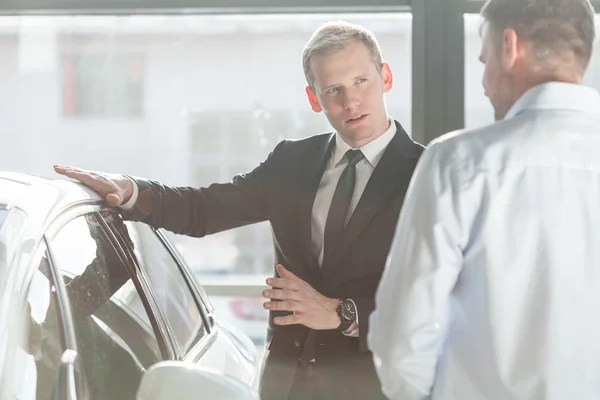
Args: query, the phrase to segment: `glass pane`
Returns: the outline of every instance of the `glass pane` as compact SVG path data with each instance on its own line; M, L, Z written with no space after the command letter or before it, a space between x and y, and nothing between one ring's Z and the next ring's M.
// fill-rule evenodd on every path
M282 139L299 138L332 130L325 116L312 111L306 98L301 55L304 46L316 28L327 21L341 19L361 24L374 32L394 73L396 86L387 97L388 111L411 132L412 18L409 13L350 14L187 15L91 16L0 16L0 151L0 167L53 177L52 164L58 163L147 177L170 184L198 186L230 180L236 172L252 170ZM272 247L268 226L264 224L243 233L231 232L216 235L210 240L182 241L176 245L182 254L207 252L203 262L189 262L201 270L243 274L268 274L271 270ZM236 256L214 264L215 255L229 250L230 246L236 247ZM256 235L268 236L257 244Z
M163 313L179 347L184 356L206 333L202 316L192 292L176 261L152 228L145 224L134 222L125 222L132 239L135 254L142 270L147 276L157 302Z
M389 113L411 133L412 89L412 14L399 13L195 15L0 16L0 167L53 177L52 164L57 163L151 178L172 185L198 186L230 180L234 174L252 169L283 139L301 138L332 130L325 116L312 111L306 98L301 56L303 48L315 29L327 21L339 19L360 24L374 32L393 71L395 88L385 97ZM273 270L273 247L269 225L264 223L199 239L171 236L176 247L196 273L234 276L253 275L259 281ZM240 327L246 322L239 318Z
M134 398L144 369L161 360L160 349L154 333L148 323L149 317L141 318L132 309L137 304L141 304L141 300L131 280L122 256L114 248L106 235L96 214L91 214L71 221L51 240L50 244L55 263L65 281L76 333L78 351L82 358L82 364L93 398L129 399Z
M54 284L47 259L44 254L39 263L39 268L33 275L28 292L23 333L14 354L10 359L14 360L14 364L6 366L12 375L12 398L27 399L52 399L60 363L60 359L65 349L63 346L64 336L59 316L59 311Z
M465 30L465 128L472 129L487 125L494 122L494 116L493 109L489 101L484 95L484 91L482 86L483 70L484 72L483 64L479 61L479 57L481 49L481 38L479 32L481 18L478 14L464 14ZM590 65L584 78L584 83L599 90L600 88L600 14L596 14L596 24L597 38L594 47L594 54Z

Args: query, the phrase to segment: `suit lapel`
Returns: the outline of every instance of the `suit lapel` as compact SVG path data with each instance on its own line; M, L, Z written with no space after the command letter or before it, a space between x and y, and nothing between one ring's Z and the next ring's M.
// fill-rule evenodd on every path
M299 239L301 243L300 251L306 253L306 265L316 279L322 275L317 261L313 255L311 250L312 228L312 211L316 195L321 179L330 157L331 151L335 142L335 134L328 135L330 136L325 136L323 141L315 148L313 154L308 154L306 158L307 162L302 168L300 172L298 181L300 206L298 215Z
M374 171L346 227L341 246L335 257L323 272L328 277L339 263L341 256L347 252L353 243L398 186L406 180L410 179L414 164L414 158L418 156L414 151L414 143L400 125L396 122L397 128L396 134L388 146Z

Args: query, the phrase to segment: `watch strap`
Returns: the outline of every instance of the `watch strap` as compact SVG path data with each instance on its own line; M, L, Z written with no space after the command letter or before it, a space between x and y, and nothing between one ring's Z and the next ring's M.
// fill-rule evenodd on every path
M344 332L348 330L352 325L353 322L344 320L342 318L342 321L340 325L336 328L335 329L336 332Z

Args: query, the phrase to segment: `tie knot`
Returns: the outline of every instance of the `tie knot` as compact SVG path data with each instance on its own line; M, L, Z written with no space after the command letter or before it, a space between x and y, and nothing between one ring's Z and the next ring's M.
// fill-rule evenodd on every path
M361 160L365 157L361 150L348 150L345 155L350 165L355 165Z

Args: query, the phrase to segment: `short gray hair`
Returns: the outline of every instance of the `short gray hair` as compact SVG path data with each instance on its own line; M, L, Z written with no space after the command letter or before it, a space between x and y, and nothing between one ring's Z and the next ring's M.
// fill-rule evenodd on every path
M361 26L342 21L331 21L318 28L313 34L305 46L302 55L302 60L305 77L310 88L314 90L314 78L310 66L310 61L313 56L318 55L329 55L339 51L343 50L346 45L354 41L361 41L368 49L379 72L382 70L383 60L381 49L377 40L372 32Z
M487 0L481 11L484 22L488 24L492 36L498 44L503 31L508 28L514 29L519 37L531 45L536 59L541 66L552 70L563 67L577 67L582 75L588 67L592 54L595 36L594 17L594 10L589 0Z

